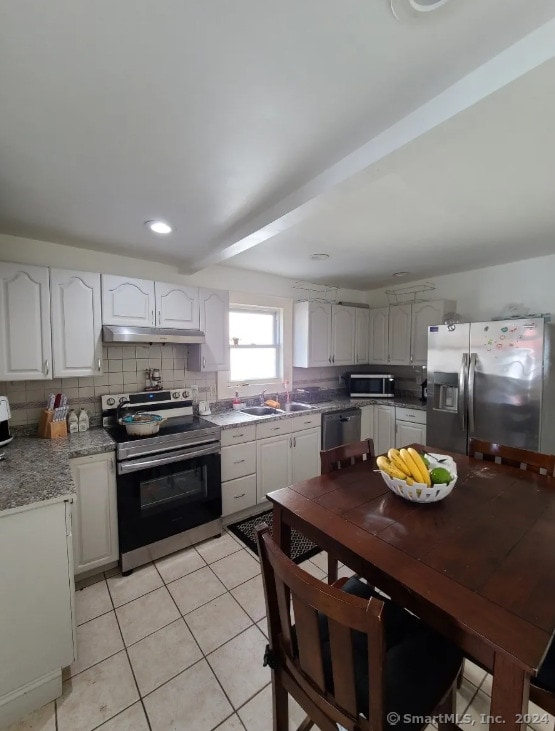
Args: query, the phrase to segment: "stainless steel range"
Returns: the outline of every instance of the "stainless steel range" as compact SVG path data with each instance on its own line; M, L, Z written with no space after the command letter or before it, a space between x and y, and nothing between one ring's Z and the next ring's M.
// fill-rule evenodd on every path
M180 390L102 396L103 425L116 442L118 520L121 570L125 573L140 565L221 533L221 516L222 510L220 456L220 428L194 415L190 391ZM167 418L157 434L145 437L129 436L124 426L119 425L117 416L132 411L151 412Z

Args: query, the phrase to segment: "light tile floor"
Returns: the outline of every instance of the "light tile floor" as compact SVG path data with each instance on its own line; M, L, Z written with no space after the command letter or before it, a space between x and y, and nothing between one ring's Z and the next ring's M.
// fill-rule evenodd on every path
M265 609L258 559L229 532L220 537L135 570L130 577L122 577L115 569L83 582L76 594L78 660L64 671L63 696L12 726L7 731L230 731L272 731L270 673L261 663L266 640ZM483 726L480 714L488 714L491 690L491 677L467 660L463 685L458 694L457 713L468 714L468 721L459 723L464 730ZM321 580L327 571L326 554L320 554L302 565ZM295 730L304 718L302 710L291 700L290 728ZM546 723L533 724L534 731L553 731L553 717ZM351 575L349 570L341 566L339 575ZM542 714L542 710L531 706L529 712Z

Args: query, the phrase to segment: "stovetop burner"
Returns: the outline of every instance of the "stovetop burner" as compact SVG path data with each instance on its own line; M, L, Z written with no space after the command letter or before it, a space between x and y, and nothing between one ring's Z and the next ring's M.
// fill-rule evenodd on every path
M184 416L186 417L169 418L166 422L161 425L157 434L148 437L142 436L132 436L128 434L124 426L119 425L104 427L117 444L121 444L129 442L136 442L164 437L165 435L188 434L200 430L210 430L218 428L205 419L200 418L196 416Z

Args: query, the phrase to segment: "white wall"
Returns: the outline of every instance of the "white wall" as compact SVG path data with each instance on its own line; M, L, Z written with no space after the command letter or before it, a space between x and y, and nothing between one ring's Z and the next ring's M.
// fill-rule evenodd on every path
M555 255L537 258L449 275L436 277L426 280L435 285L435 291L427 293L425 299L452 299L457 301L457 312L461 314L464 320L476 321L487 320L499 315L505 306L510 303L522 303L528 308L530 313L555 313ZM383 289L368 292L367 301L373 307L388 305L388 298ZM392 289L408 285L399 285L388 287Z
M294 299L302 299L306 296L301 290L293 288L294 280L268 274L263 274L222 266L214 266L191 276L181 275L176 267L155 262L53 243L0 234L0 261L5 261L115 274L147 279L253 293L260 293ZM338 292L338 299L355 302L365 302L366 294L361 291L343 289Z

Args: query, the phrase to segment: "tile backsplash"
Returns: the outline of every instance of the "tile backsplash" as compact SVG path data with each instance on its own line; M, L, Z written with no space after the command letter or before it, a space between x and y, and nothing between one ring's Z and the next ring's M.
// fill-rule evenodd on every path
M63 392L68 398L70 407L76 409L85 408L93 418L93 423L101 416L100 396L111 393L136 392L144 389L146 368L159 368L163 387L167 389L198 386L200 398L215 398L216 373L200 373L187 370L188 345L103 345L102 373L91 377L5 382L0 382L0 394L8 395L12 416L11 425L16 426L37 424L50 393Z

